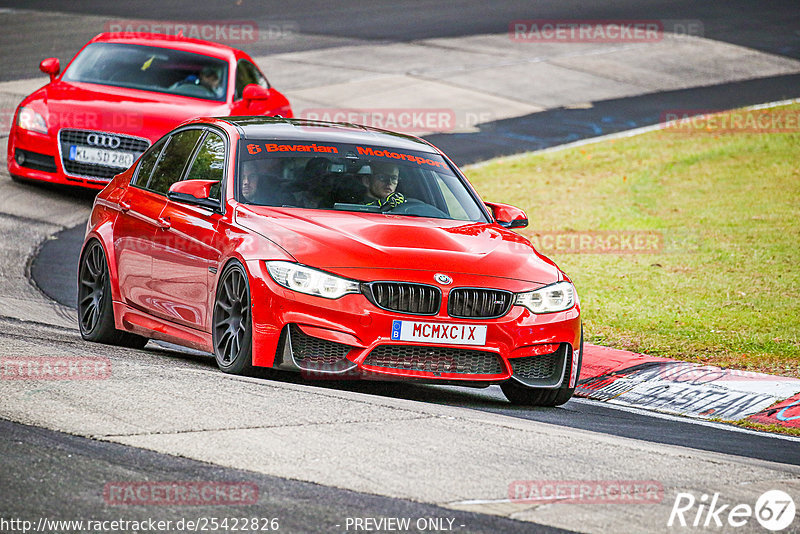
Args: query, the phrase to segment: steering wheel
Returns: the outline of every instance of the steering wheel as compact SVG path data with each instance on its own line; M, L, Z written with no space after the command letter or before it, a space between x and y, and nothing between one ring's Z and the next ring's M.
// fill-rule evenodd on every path
M189 92L178 93L187 96L206 96L199 93L204 93L209 96L217 96L213 90L204 85L192 80L181 80L174 83L170 88L170 90L176 91L186 86L192 87Z
M402 215L408 215L438 218L449 218L451 217L441 210L431 205L417 199L406 199L406 201L393 208L386 210L388 213Z

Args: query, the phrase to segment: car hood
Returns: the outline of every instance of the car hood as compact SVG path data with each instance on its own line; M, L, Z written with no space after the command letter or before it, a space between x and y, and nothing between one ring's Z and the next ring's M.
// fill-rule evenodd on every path
M559 269L548 259L538 254L527 239L513 232L492 224L393 215L246 206L238 206L234 215L238 224L261 235L280 246L299 262L346 276L355 276L354 269L393 270L420 270L494 277L546 284L562 279ZM369 279L368 273L364 271L361 280Z
M147 138L153 142L185 120L199 116L211 116L226 115L230 112L224 103L210 102L192 98L138 90L86 83L56 81L39 89L26 99L25 105L33 103L37 111L45 110L49 133L54 137L61 128L70 128L127 134Z

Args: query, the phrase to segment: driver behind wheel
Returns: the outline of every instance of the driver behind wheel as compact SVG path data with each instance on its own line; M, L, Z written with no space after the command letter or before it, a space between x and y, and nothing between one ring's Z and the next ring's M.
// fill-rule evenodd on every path
M209 66L205 66L200 72L198 76L198 81L199 85L203 86L212 92L217 96L221 96L221 77L219 71L215 67Z
M170 86L170 90L176 90L185 85L194 86L205 91L201 91L202 95L192 93L193 96L207 96L206 91L211 93L217 98L221 98L224 94L224 87L222 84L222 77L220 69L211 65L206 65L200 71L195 74L191 74L185 78L176 82Z
M385 162L372 162L370 165L371 173L362 175L362 183L367 189L365 200L365 205L374 205L380 207L389 206L392 208L396 207L406 202L405 197L400 193L396 191L399 181L399 169L396 164Z

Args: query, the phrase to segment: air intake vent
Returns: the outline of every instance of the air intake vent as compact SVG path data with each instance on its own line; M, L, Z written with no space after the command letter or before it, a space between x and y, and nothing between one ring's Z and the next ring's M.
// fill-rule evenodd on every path
M513 293L507 291L477 288L455 288L449 292L448 301L448 314L453 317L462 318L496 318L505 315L511 308L513 301Z
M334 364L344 359L349 352L354 347L306 335L297 325L290 325L293 355L295 359L302 368L305 363L321 364L326 365Z
M441 303L441 291L434 286L418 284L395 282L373 282L365 285L364 293L370 301L377 306L386 310L419 315L435 315L439 311Z
M503 367L497 355L489 352L450 348L423 346L382 345L375 348L364 361L365 365L411 371L426 371L434 373L489 375L503 374Z
M520 358L514 358L509 360L512 366L514 376L527 380L542 380L555 379L561 370L560 365L562 362L560 351L549 354Z
M51 173L57 172L55 160L53 156L19 149L15 149L15 159L20 166L26 167Z

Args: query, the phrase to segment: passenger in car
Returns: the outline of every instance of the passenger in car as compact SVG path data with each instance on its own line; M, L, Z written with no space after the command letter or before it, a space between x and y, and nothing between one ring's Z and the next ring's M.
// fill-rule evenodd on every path
M256 200L259 190L260 179L257 172L252 166L247 166L243 172L241 178L241 194L244 200L252 203L256 203Z
M282 183L281 176L282 167L280 159L249 161L243 164L240 180L240 190L242 198L245 202L261 205L282 206L285 202L285 195L281 190Z
M348 173L344 174L329 175L332 184L329 199L329 207L334 207L336 203L351 204L363 204L367 192L366 188L361 181L358 175Z
M307 162L300 176L300 179L289 187L289 193L294 200L293 205L305 208L318 208L324 205L326 200L330 195L332 183L328 174L331 163L329 159L322 157L314 157Z

